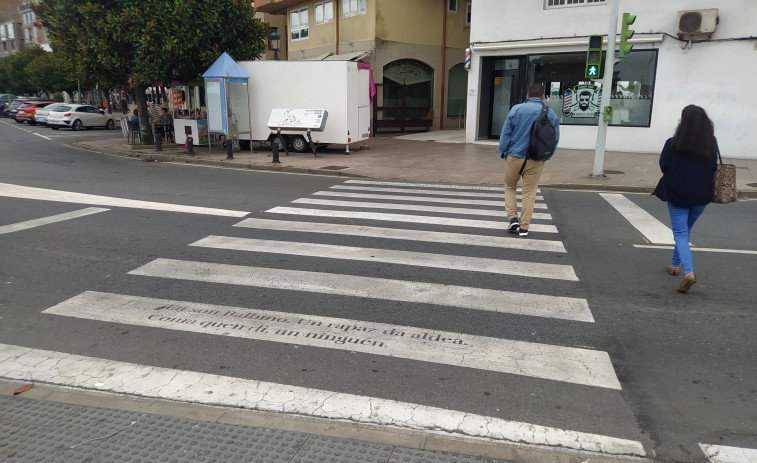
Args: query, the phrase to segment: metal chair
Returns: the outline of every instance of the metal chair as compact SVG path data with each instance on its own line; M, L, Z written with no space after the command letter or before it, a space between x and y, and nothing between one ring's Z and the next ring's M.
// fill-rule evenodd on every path
M141 132L139 123L131 122L133 121L128 121L130 139L129 143L135 143L138 138L140 145L141 143Z

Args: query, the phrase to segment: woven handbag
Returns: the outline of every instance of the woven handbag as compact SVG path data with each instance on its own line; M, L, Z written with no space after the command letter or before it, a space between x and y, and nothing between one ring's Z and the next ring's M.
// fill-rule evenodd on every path
M731 164L723 164L719 149L718 152L719 164L716 165L713 181L713 191L712 202L715 203L725 204L736 201L738 197L738 193L736 187L736 172L735 165Z

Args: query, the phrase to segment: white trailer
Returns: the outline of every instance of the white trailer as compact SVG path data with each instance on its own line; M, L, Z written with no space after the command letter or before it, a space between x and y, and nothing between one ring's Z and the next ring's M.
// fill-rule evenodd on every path
M248 83L251 133L250 141L273 142L276 135L268 126L271 110L285 108L314 109L325 109L329 117L322 132L312 132L313 141L318 145L343 144L348 152L350 144L367 140L370 136L371 115L370 106L370 71L359 69L357 63L344 61L240 61L239 65L251 76ZM295 151L304 152L310 149L303 131L281 130L286 143ZM241 135L242 140L247 139L247 135Z

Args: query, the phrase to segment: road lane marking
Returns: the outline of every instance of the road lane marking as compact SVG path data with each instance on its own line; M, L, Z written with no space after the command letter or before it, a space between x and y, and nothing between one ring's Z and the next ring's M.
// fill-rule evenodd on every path
M749 254L753 255L757 254L757 251L749 250L724 249L722 248L705 248L691 247L691 251L705 252L724 253L745 254ZM673 250L675 246L665 245L632 245L637 248L654 249L658 249Z
M131 208L196 214L231 217L244 217L250 212L172 204L128 199L79 193L57 190L38 188L4 183L0 183L0 196L27 199L83 204L90 204L103 206Z
M718 445L710 445L700 443L699 445L711 463L752 463L757 462L757 449L743 448Z
M491 221L464 219L444 217L366 212L299 208L285 207L275 207L264 212L270 213L321 217L338 218L361 219L380 221L401 222L462 227L494 229L504 231L507 227L507 223L503 221ZM559 233L555 225L537 224L531 224L529 230L533 232L550 233Z
M494 210L433 206L429 206L406 204L399 204L372 202L329 200L306 198L300 198L291 202L297 204L324 205L346 207L401 210L432 212L467 215L481 215L499 217L506 217L505 210ZM546 213L533 213L532 217L536 219L551 219L551 215ZM546 204L536 203L535 209L547 209Z
M608 354L602 351L488 337L398 325L284 312L87 291L47 309L42 313L85 319L207 334L348 351L504 373L603 388L621 389Z
M449 285L327 273L177 260L160 258L127 273L134 275L287 290L426 304L512 314L553 318L585 322L595 322L585 299Z
M517 237L506 237L417 230L387 228L314 222L286 221L252 218L247 218L233 226L238 227L283 231L290 231L312 233L320 233L390 239L453 244L471 246L477 246L566 253L566 249L561 241L535 240L524 240Z
M455 199L451 198L439 198L428 196L416 196L394 195L382 194L360 193L346 193L342 191L320 191L312 194L316 196L329 196L345 198L380 199L380 200L395 201L438 202L436 203L459 204L481 206L488 206L504 208L504 199L494 200Z
M1 226L0 227L0 234L4 234L37 227L72 219L110 210L110 209L90 207L76 211L69 212L32 220Z
M414 194L425 194L441 196L450 196L488 198L497 198L503 201L504 199L502 187L498 193L489 193L458 191L440 190L426 189L396 188L361 186L347 184L340 184L329 187L331 189L376 192L401 193ZM543 196L535 196L536 200L543 200Z
M52 139L48 137L40 134L39 133L31 132L35 135L42 138L50 141Z
M374 262L463 271L489 273L537 278L579 281L571 265L543 263L429 253L336 245L246 238L211 235L190 244L190 246L256 252L359 261Z
M355 422L368 425L388 426L439 433L466 438L485 439L495 444L533 445L610 455L643 457L646 453L640 441L549 427L398 401L274 383L130 363L4 344L0 344L0 377L27 382L41 382L69 387L187 402Z
M622 215L640 232L644 235L649 242L659 244L674 244L673 235L672 230L643 209L621 194L601 193L599 194Z

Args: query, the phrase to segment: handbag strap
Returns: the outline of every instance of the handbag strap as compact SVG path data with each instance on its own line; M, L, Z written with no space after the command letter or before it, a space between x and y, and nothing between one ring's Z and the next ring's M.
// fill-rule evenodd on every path
M721 154L718 148L716 148L717 154L719 159L720 165L723 165Z

